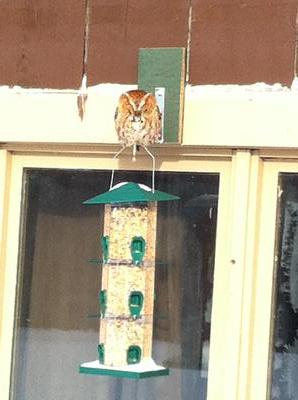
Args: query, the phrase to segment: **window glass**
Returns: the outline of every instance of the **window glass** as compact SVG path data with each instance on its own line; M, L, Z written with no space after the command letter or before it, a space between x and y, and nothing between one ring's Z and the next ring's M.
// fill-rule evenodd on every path
M207 399L208 353L210 342L210 333L219 175L215 174L185 173L156 173L156 189L180 196L180 201L159 202L157 228L154 319L153 338L153 357L156 362L170 369L170 375L139 380L79 374L79 364L98 358L99 300L101 270L103 223L103 206L85 206L81 202L109 189L110 172L38 169L26 169L24 177L22 225L20 237L19 261L11 391L11 400L115 400L157 400L203 400ZM151 185L151 172L117 172L115 182L132 181Z
M298 395L298 382L297 378L298 366L298 174L280 174L279 185L279 201L277 225L277 242L275 292L275 305L273 315L273 331L271 391L271 400L296 400Z

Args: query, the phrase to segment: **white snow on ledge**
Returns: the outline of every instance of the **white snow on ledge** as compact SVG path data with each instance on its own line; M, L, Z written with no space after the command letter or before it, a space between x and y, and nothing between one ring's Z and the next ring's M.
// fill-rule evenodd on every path
M285 96L290 97L298 95L298 79L295 78L290 88L277 83L271 85L261 82L248 85L197 85L195 86L187 85L186 90L185 97L190 100L195 99L221 98L228 99L248 99L248 100L256 98L278 98L281 96Z
M234 91L239 92L287 92L291 91L291 89L278 83L271 85L261 82L256 83L247 85L229 84L202 85L193 85L195 86L188 85L187 88L193 91L198 91L211 92L225 92L225 93Z
M11 87L3 84L0 88L0 94L6 93L19 94L76 94L80 94L80 88L76 89L62 89L40 88L26 88L19 86L15 86ZM87 93L111 94L111 93L115 94L115 93L119 92L119 94L129 90L136 89L138 85L118 84L107 83L103 83L93 86L89 86L87 89Z
M298 94L298 76L293 81L291 87L284 86L280 83L276 83L271 85L261 82L246 85L230 84L198 85L186 85L186 95L201 95L228 94L237 94L239 95L244 94L277 93L294 93ZM0 94L8 93L19 94L79 94L81 88L75 89L62 89L40 88L26 88L19 86L10 87L6 85L0 86ZM87 93L108 94L106 95L121 93L130 90L137 89L137 85L112 83L101 83L87 88Z

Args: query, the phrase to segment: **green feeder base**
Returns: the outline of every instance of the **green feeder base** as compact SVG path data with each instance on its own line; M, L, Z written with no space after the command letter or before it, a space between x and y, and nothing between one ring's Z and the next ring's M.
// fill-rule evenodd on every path
M169 369L163 367L156 364L152 359L148 359L141 362L137 364L133 364L121 367L109 367L99 363L99 361L97 360L91 362L87 362L80 365L79 372L82 373L94 375L98 375L113 376L123 378L139 379L146 378L161 376L169 375Z

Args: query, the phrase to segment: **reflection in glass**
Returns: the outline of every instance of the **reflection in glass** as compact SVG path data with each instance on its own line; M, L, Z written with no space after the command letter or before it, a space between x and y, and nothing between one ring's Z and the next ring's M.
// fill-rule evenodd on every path
M274 318L274 329L272 363L272 371L271 400L298 400L298 381L297 377L298 371L298 175L294 174L281 174L279 185L280 200L278 214L278 239L276 275L276 296Z
M11 400L157 400L206 400L214 263L216 224L219 178L218 174L176 173L158 173L156 177L156 188L180 196L182 200L159 204L156 253L157 259L153 356L157 363L170 368L170 376L137 380L82 375L77 372L81 362L104 357L104 349L98 347L98 294L100 290L100 262L87 263L88 260L102 260L103 207L89 207L81 205L83 201L108 189L110 177L110 172L59 170L44 170L28 169L24 176L24 200L19 258L19 269L15 323L14 358L12 373ZM122 181L133 181L150 185L151 172L117 172L117 180Z

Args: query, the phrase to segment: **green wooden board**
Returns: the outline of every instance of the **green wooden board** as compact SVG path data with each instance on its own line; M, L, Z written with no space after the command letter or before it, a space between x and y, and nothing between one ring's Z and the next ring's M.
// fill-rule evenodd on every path
M165 87L165 93L164 128L164 143L179 143L181 140L181 136L183 113L185 78L185 48L140 48L139 53L138 80L138 88L154 93L156 87Z

